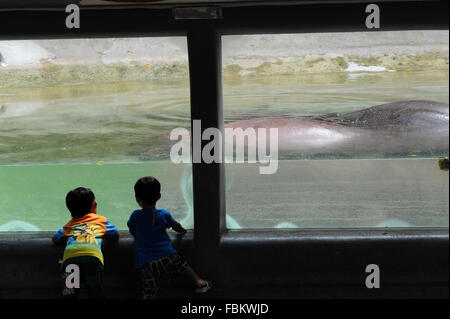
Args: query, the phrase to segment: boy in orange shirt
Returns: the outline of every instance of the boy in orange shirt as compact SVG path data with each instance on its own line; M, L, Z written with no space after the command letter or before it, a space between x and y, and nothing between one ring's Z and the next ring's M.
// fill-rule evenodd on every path
M66 285L66 277L72 273L66 270L69 265L72 270L74 265L78 266L80 276L79 281L86 286L89 298L102 299L104 295L102 282L103 280L103 256L101 248L102 238L118 239L119 235L117 228L104 217L96 213L97 207L97 203L93 192L87 188L79 187L69 192L66 197L66 205L71 214L72 218L66 225L56 231L53 237L53 242L57 244L66 242L62 263L62 274L64 282L64 287L62 293L64 298L77 298L79 294L79 287L69 288Z

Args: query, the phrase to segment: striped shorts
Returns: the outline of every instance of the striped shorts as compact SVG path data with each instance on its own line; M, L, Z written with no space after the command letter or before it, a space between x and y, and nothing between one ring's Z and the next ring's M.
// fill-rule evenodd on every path
M156 295L159 291L160 287L160 278L162 275L182 273L187 267L188 263L182 256L177 253L175 253L157 260L152 261L145 263L142 267L138 269L139 280L141 292L142 297L145 298Z

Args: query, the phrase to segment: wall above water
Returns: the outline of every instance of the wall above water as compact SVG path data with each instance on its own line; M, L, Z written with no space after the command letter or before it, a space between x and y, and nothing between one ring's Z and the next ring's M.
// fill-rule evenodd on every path
M225 79L230 79L279 75L294 75L344 72L349 74L363 72L429 71L433 70L448 71L448 31L403 31L336 33L226 36L223 42L223 62ZM186 39L181 37L169 38L81 39L62 40L0 41L0 87L56 85L95 82L138 81L168 78L187 78L188 74Z

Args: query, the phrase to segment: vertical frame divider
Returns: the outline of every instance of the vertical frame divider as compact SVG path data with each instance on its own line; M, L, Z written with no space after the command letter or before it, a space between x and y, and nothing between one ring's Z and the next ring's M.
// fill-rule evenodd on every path
M205 163L200 154L194 154L194 120L200 120L202 132L207 128L218 128L223 135L222 69L221 36L214 26L213 21L196 21L189 29L187 33L189 64L191 113L191 143L193 179L194 233L194 243L199 252L206 251L210 254L214 254L218 247L221 232L225 230L225 181L224 152L221 150L221 162ZM202 150L204 145L208 144L209 140L201 140ZM221 149L223 150L224 142L222 137Z

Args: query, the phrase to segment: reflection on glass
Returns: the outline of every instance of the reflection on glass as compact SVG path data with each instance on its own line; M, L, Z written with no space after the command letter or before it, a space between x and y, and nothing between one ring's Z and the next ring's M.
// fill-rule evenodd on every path
M190 127L189 88L187 66L186 40L182 38L139 38L135 39L50 40L34 41L0 41L0 187L0 231L54 230L66 222L70 215L65 206L65 196L69 190L79 186L91 187L97 197L99 213L107 217L121 229L127 229L126 222L132 211L138 208L134 198L133 185L140 176L151 175L157 177L162 185L162 198L158 206L172 212L173 216L184 223L184 228L192 228L192 194L189 177L190 164L172 164L169 155L171 143L168 136L174 127Z
M258 174L259 164L227 164L227 226L232 229L247 228L339 228L366 227L409 227L448 226L448 172L440 170L436 160L448 156L448 31L406 31L402 32L310 34L250 36L228 36L223 38L224 88L224 108L225 126L246 128L277 127L279 134L279 164L277 172L271 175Z

